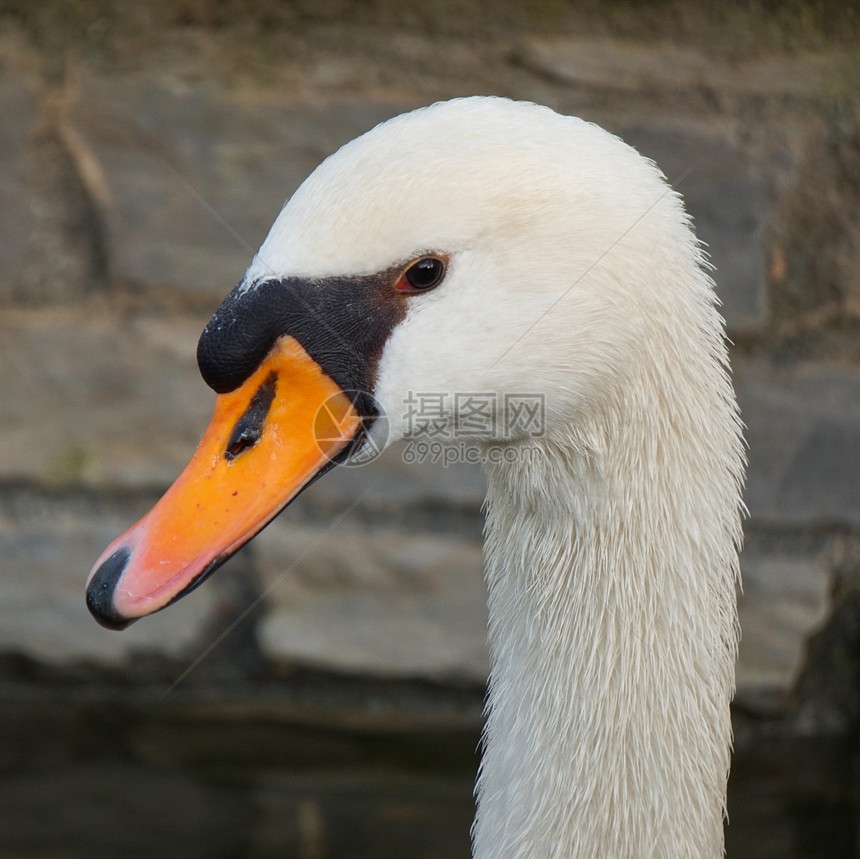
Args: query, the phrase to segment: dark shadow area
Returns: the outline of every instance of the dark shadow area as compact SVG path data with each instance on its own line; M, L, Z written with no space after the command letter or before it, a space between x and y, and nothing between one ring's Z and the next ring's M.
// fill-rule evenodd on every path
M167 666L152 666L148 679L134 683L101 671L60 680L48 670L25 660L6 660L0 699L0 795L0 855L20 859L159 857L346 859L409 857L455 859L468 857L483 691L477 687L377 681L307 672L240 685L190 679L171 691ZM741 731L730 783L727 855L732 859L846 859L860 855L860 758L856 741L843 737L797 739L775 723Z

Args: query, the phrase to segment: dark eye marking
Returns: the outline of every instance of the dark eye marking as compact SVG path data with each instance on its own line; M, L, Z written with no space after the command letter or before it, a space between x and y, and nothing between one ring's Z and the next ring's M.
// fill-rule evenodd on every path
M261 437L266 418L273 402L277 385L277 376L272 372L260 386L251 399L248 407L244 413L237 421L232 430L224 455L227 460L232 461L248 449L256 445Z
M442 280L445 274L446 268L444 261L435 257L424 257L414 262L406 269L397 282L396 289L400 292L413 293L426 291L438 285Z
M280 336L294 337L322 370L344 390L372 390L378 359L391 332L406 313L408 296L399 294L392 300L392 285L403 272L403 266L399 265L376 274L318 279L292 278L263 281L252 287L240 283L222 303L204 330L198 345L198 363L204 379L218 394L235 390L255 372Z

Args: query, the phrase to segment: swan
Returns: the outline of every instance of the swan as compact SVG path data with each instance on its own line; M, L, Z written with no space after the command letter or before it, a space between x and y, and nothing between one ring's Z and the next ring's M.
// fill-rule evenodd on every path
M88 579L87 605L102 625L119 629L189 592L322 472L367 448L445 428L450 439L473 427L463 394L478 392L491 402L478 438L487 479L484 553L489 613L490 678L472 841L474 857L721 857L731 745L730 705L739 632L736 607L744 450L720 316L706 262L680 198L654 164L599 126L529 103L474 96L440 103L393 118L342 147L309 176L281 211L243 278L206 325L197 350L201 374L216 393L213 419L186 469L149 514L104 550ZM539 397L541 420L523 421L508 408L519 394ZM407 413L417 391L439 393L432 418Z

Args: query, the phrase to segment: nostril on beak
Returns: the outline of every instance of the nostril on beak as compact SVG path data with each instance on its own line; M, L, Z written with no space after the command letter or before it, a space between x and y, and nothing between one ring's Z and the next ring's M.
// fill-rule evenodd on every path
M126 546L116 551L100 565L93 575L87 587L86 600L89 611L100 625L113 630L122 630L132 623L135 618L129 619L121 616L116 610L113 603L113 596L119 579L126 567L131 556L131 551Z

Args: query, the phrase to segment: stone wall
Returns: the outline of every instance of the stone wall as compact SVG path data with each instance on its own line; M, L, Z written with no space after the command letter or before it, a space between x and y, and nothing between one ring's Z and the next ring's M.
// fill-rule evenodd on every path
M750 452L738 704L759 713L796 712L796 689L804 690L804 727L841 726L857 713L824 678L844 664L859 633L837 625L857 615L860 567L860 156L858 41L844 29L840 41L795 27L792 41L768 31L754 44L732 42L745 21L657 26L651 17L574 11L550 2L537 17L511 12L491 26L475 16L429 26L424 5L386 18L384 4L369 4L354 22L339 2L275 15L276 3L230 18L230 4L174 2L158 12L88 3L69 24L12 3L0 20L0 651L71 673L82 665L133 672L149 657L193 667L213 642L226 654L242 639L236 670L274 671L296 665L378 677L481 683L486 670L484 597L480 561L482 477L466 468L406 467L396 449L366 469L342 469L316 485L204 589L120 635L97 628L83 605L83 579L104 545L148 508L188 458L207 420L212 397L195 369L195 340L214 307L238 279L283 202L312 168L337 146L389 116L433 100L471 93L491 93L538 101L603 124L655 159L685 197L716 268ZM245 633L220 640L241 616Z

